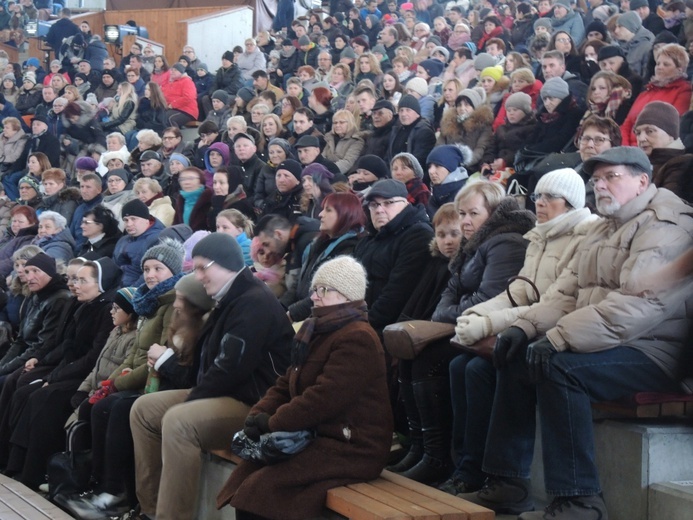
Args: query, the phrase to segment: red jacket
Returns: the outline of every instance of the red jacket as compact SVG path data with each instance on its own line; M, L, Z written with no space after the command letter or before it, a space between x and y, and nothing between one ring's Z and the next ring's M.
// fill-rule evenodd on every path
M543 83L539 80L535 80L534 84L521 89L521 92L528 94L531 98L531 106L533 110L536 110L538 100L540 96L540 91L543 85ZM507 92L504 96L501 103L501 107L493 123L492 127L494 131L500 126L506 123L506 114L505 103L507 99L513 92Z
M655 101L660 101L668 103L675 107L681 116L689 110L692 92L690 81L684 78L680 78L664 86L656 86L651 83L649 83L635 100L624 122L621 126L622 138L622 144L625 146L637 146L637 140L633 131L637 118L644 107L649 103Z
M191 78L187 76L183 76L175 81L170 81L162 85L162 92L167 102L172 109L178 110L190 115L197 120L199 113L197 102L197 90Z

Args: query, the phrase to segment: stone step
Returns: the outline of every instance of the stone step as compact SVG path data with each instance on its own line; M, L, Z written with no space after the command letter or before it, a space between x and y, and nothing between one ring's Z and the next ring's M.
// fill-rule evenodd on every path
M693 516L693 480L688 480L684 481L672 481L652 485L649 490L649 520L690 520Z

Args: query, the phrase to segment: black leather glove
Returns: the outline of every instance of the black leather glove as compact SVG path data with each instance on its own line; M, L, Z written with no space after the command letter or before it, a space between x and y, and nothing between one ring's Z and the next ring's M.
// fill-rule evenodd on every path
M247 437L254 441L258 441L263 433L270 433L269 424L269 415L265 413L261 413L256 415L251 415L246 418L244 425L244 432Z
M549 362L551 355L557 352L555 348L546 337L530 343L527 349L526 360L530 379L535 383L548 376L550 372L550 364Z
M497 338L493 353L493 364L498 369L504 367L508 361L514 358L522 348L526 346L528 342L527 336L521 328L513 326L503 332L497 335Z

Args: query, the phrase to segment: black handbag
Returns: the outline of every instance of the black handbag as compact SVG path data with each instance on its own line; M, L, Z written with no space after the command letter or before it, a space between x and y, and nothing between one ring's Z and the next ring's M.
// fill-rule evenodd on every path
M88 490L90 485L92 469L92 457L91 450L74 450L77 437L83 434L84 429L88 433L91 425L86 421L76 421L69 428L67 434L67 451L54 454L49 460L47 469L49 492L49 498L53 499L57 494L67 494L82 493Z

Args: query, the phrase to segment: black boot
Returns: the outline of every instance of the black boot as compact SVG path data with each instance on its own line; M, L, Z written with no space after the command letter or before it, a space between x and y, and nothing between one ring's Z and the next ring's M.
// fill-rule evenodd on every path
M413 391L411 380L406 382L399 380L400 390L407 416L409 431L410 446L407 454L398 463L388 467L388 470L399 473L406 471L413 467L422 460L423 454L423 441L419 413Z
M421 419L421 426L423 437L424 456L420 462L402 475L418 482L435 486L446 480L454 470L451 457L451 440L452 412L450 400L450 394L449 379L445 377L438 377L413 382L413 391Z

